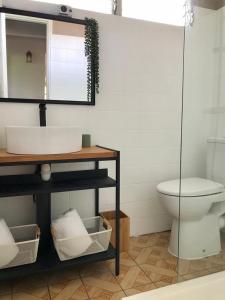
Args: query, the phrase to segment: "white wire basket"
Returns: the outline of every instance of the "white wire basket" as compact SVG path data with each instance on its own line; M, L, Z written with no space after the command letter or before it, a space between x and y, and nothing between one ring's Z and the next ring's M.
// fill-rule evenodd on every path
M0 267L0 269L2 269L14 267L22 265L31 264L35 262L36 262L40 237L40 231L39 227L35 224L31 224L33 225L28 225L12 227L9 228L15 240L15 243L18 248L18 253L14 259L8 264L6 266ZM0 245L0 253L7 253L7 248L11 246L7 245Z
M106 220L99 216L85 219L82 219L83 222L88 234L87 236L81 236L64 239L56 239L53 229L52 234L55 248L59 257L61 261L63 261L96 253L103 252L108 250L110 240L112 231L112 227L110 225ZM78 255L70 256L66 255L64 249L69 246L72 242L73 245L80 244L87 238L91 240L90 246L83 252Z

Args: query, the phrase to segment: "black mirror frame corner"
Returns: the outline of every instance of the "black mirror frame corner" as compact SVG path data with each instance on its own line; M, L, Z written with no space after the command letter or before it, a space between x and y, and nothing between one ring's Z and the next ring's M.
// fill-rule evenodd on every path
M96 91L98 92L98 80L96 84L96 73L98 74L98 70L96 72L95 59L91 56L91 84L90 88L91 92L90 100L84 101L59 100L53 100L33 99L11 98L4 98L0 97L0 102L17 103L29 103L45 105L45 104L78 105L84 105L93 106L95 105ZM5 7L0 7L0 13L3 13L23 16L39 18L64 22L78 24L91 27L90 23L88 22L89 18L82 19L78 19L70 17L49 14L31 11L16 9L9 8ZM98 39L98 35L96 38Z

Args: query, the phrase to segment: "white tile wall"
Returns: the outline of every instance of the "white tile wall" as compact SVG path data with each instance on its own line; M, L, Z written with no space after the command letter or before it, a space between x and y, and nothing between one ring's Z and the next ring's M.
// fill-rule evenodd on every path
M86 72L87 68L87 60L85 56L84 41L84 37L71 36L61 35L51 33L49 40L49 58L48 62L49 72L48 76L49 86L49 98L51 99L72 100L70 101L77 100L83 101L87 100L86 82L87 78Z
M187 28L186 32L184 78L184 101L183 128L182 173L182 177L195 176L206 177L207 137L217 135L217 126L210 112L211 107L217 106L218 96L217 98L218 72L218 57L214 50L218 39L218 33L217 22L220 22L218 18L220 12L202 8L195 8L195 21L193 27Z
M182 54L183 32L182 28L114 16L89 13L94 17L99 20L100 36L100 93L97 97L95 107L56 106L57 105L48 106L47 116L49 125L74 125L82 127L84 132L91 132L93 144L99 144L121 150L121 207L131 218L131 233L135 235L165 230L170 227L171 220L160 203L156 191L156 184L162 181L179 177L179 161L181 97L182 63ZM53 194L53 218L71 206L77 207L83 217L93 214L93 191ZM36 109L29 105L17 105L1 104L0 116L1 128L8 124L38 124ZM114 189L106 189L101 191L101 210L112 209L114 204ZM32 208L23 206L28 216L23 218L23 222L28 222ZM76 11L74 16L83 18L88 12ZM105 163L101 165L109 165L110 173L113 173L112 163ZM4 203L0 199L0 217ZM14 209L19 203L15 201L10 209ZM12 220L9 213L4 212L8 220ZM73 164L66 167L73 170ZM15 218L12 222L16 222Z
M225 6L219 10L215 16L214 43L213 53L214 59L214 82L213 80L214 88L214 96L208 106L208 116L211 117L211 123L210 132L211 136L225 137L225 99L224 95L225 89L224 90L225 72L225 27L224 23L225 17Z

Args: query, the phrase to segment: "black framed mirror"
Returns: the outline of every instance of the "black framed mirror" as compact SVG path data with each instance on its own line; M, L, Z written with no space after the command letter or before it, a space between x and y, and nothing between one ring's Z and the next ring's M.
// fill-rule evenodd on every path
M98 68L99 55L98 50L98 25L96 21L92 19L76 19L65 16L60 16L1 7L0 10L0 79L0 102L34 103L55 104L95 105L95 95L98 90L99 81Z

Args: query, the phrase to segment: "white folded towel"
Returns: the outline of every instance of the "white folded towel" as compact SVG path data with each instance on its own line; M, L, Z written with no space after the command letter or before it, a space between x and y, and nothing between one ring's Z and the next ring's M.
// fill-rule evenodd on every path
M0 268L5 266L7 265L15 258L19 251L19 249L15 242L15 241L6 223L2 218L0 221Z
M92 243L92 240L89 235L79 215L76 210L70 210L70 211L58 219L57 219L52 222L52 226L54 233L56 239L67 239L57 244L60 245L60 251L64 253L67 258L71 258L76 257L80 255L87 250Z

